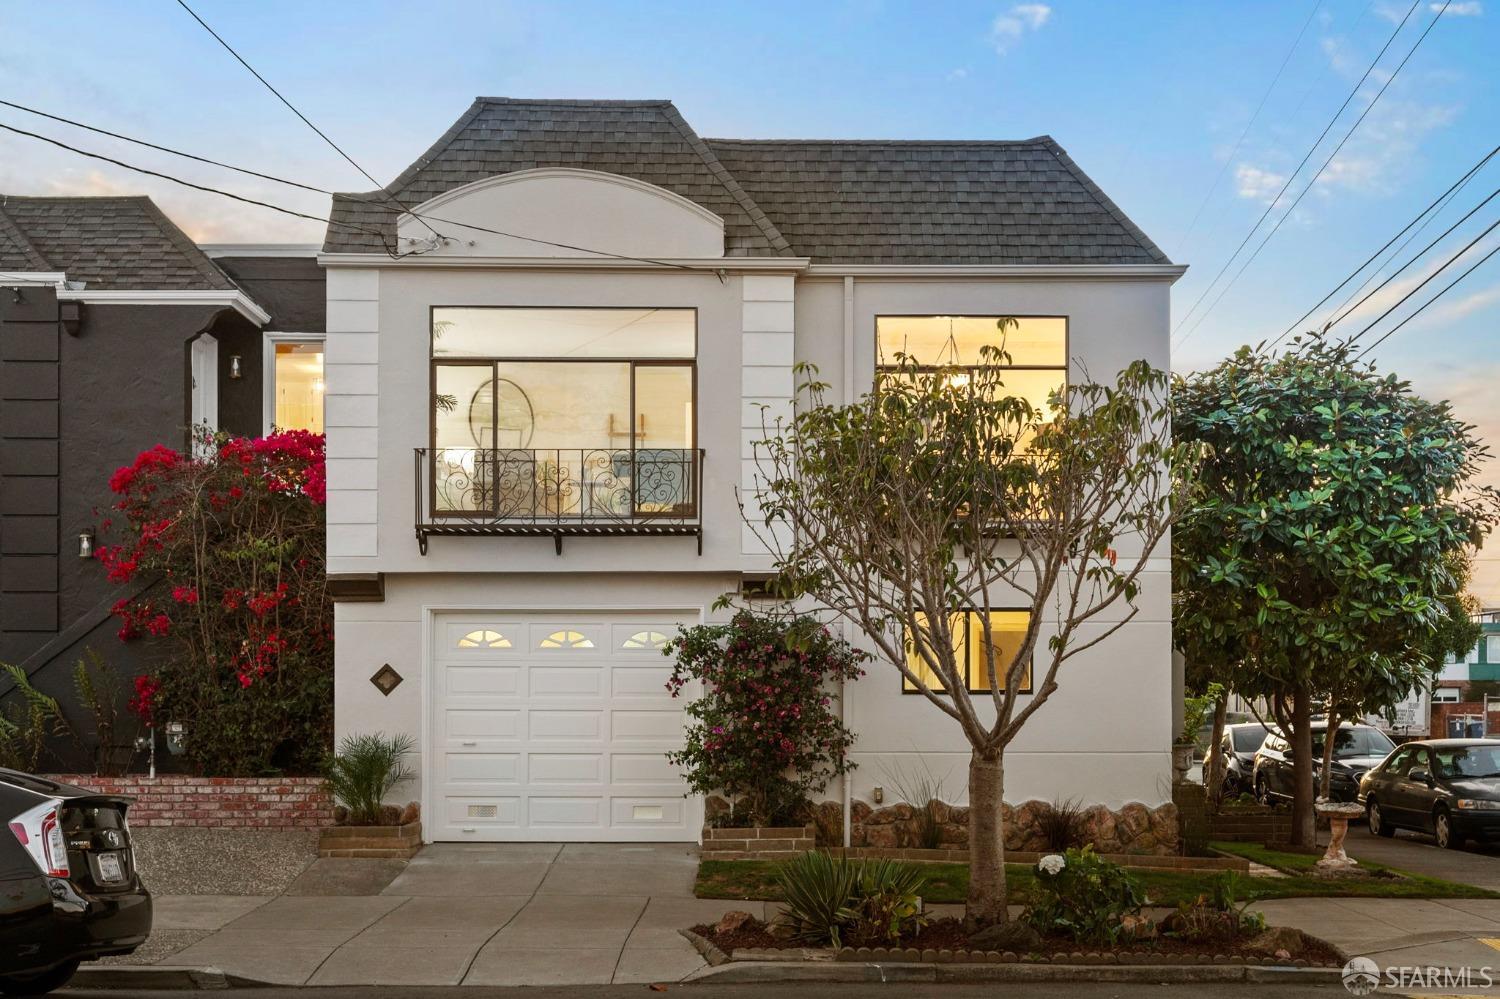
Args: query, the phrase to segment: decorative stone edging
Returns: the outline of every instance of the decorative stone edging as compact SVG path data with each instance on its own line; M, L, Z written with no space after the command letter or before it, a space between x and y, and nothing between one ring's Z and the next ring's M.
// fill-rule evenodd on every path
M1169 855L1177 854L1181 838L1176 804L1169 802L1153 807L1133 801L1115 810L1098 803L1082 810L1083 841L1104 854ZM856 798L850 806L850 846L883 849L913 849L920 840L919 819L921 807L902 802L877 807ZM1002 810L1006 851L1044 852L1049 847L1040 821L1053 804L1036 799L1017 805L1005 803ZM938 826L938 839L945 849L966 849L968 840L968 807L937 801L930 804ZM837 829L842 823L842 804L827 800L814 807L819 816L818 825Z

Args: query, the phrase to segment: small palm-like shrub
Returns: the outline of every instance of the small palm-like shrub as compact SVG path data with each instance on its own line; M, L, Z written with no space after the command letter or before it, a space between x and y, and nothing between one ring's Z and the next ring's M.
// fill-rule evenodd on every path
M414 772L404 763L404 757L415 749L415 740L409 735L386 736L382 732L368 735L352 735L344 739L336 753L329 756L325 764L325 774L331 793L337 802L348 808L350 825L380 825L383 800L396 786L412 777Z
M1044 856L1036 865L1036 884L1032 899L1023 918L1039 932L1065 934L1080 942L1103 943L1113 942L1119 935L1122 917L1139 913L1146 900L1138 883L1124 868L1097 855L1090 845L1080 849L1068 849L1065 854Z
M783 864L776 875L785 903L782 914L792 928L795 938L809 943L866 944L878 941L892 942L923 924L921 893L926 878L913 867L890 860L853 860L813 850Z

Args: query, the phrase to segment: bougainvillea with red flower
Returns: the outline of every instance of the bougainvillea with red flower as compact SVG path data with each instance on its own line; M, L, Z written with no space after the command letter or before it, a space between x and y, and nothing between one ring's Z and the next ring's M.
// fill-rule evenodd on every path
M762 826L795 823L809 795L854 768L846 753L855 740L832 705L841 681L852 681L863 675L862 663L869 659L811 616L741 610L729 624L702 625L683 630L663 650L677 661L666 688L675 697L692 695L694 681L702 683L702 694L684 708L689 720L685 749L667 754L669 761L681 768L691 789L698 794L722 793L732 802L731 821Z
M124 584L152 584L113 606L121 639L161 642L163 662L148 677L138 677L130 707L147 725L173 719L187 726L184 756L200 774L315 773L331 742L332 606L325 585L325 472L323 436L303 431L284 431L258 438L202 437L186 455L158 444L115 472L108 485L115 496L106 539L95 551L110 580Z

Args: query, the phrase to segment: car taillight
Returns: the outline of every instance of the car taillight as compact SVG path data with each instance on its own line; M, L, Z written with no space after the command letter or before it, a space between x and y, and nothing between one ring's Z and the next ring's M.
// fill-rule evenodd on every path
M68 877L70 872L65 839L59 821L58 805L54 802L47 802L12 818L9 827L19 843L24 847L44 874L54 877Z

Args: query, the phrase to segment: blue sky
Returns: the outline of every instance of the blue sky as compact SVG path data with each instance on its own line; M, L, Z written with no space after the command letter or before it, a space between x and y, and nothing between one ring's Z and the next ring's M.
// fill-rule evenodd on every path
M740 137L1018 138L1050 133L1175 260L1192 266L1173 294L1178 318L1199 298L1406 13L1410 0L1155 3L1145 2L901 3L861 0L789 3L252 3L196 0L197 11L378 179L388 180L424 150L478 94L554 97L672 98L701 135ZM1332 164L1255 260L1193 332L1182 326L1173 365L1185 370L1211 363L1241 343L1276 336L1500 140L1500 0L1455 0ZM322 187L356 191L371 186L255 81L171 0L83 3L0 0L0 97ZM1373 354L1429 396L1447 398L1491 439L1500 439L1500 261L1497 256ZM0 191L12 193L149 193L193 236L207 241L318 240L321 227L180 188L0 133ZM188 178L319 215L327 199L178 161L1 109L0 120ZM1391 49L1302 175L1321 164L1442 4L1422 0ZM1416 250L1500 185L1498 156L1407 250ZM1500 216L1499 198L1432 252L1440 261ZM1500 606L1500 553L1481 561L1480 595ZM1286 68L1252 125L1255 109L1289 51ZM1303 187L1299 179L1271 215L1274 221ZM1472 259L1500 242L1499 231L1475 248ZM1500 460L1486 477L1500 485Z

